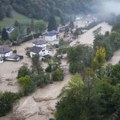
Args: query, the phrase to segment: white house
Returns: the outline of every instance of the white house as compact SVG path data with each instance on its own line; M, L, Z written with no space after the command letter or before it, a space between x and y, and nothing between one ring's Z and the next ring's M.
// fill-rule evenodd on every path
M33 46L44 48L48 47L47 46L47 42L42 40L35 40L37 41L33 42Z
M30 56L31 58L35 55L39 55L40 57L40 59L45 56L48 55L50 55L50 53L46 48L38 47L34 46L34 48L33 46L30 52Z
M13 53L11 48L7 45L3 46L0 48L0 56L1 58L11 56L12 54Z
M45 40L49 42L56 40L58 36L58 32L53 30L53 31L48 32L45 36Z

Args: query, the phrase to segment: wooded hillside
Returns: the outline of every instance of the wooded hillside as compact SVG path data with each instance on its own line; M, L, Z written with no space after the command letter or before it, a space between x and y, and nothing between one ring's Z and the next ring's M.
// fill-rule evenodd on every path
M32 18L43 19L48 19L51 14L51 13L57 16L62 17L66 15L78 13L82 12L85 13L89 11L90 11L90 7L92 3L93 0L89 1L91 0L64 0L66 1L60 0L1 0L0 3L0 20L1 20L5 17L11 17L11 8L12 8L19 13L23 14L24 15Z

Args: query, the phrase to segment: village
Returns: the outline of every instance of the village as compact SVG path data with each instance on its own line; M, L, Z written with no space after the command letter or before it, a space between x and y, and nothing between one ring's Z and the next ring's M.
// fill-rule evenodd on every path
M40 61L45 61L45 59L48 59L55 56L57 48L54 46L59 46L59 42L62 38L63 39L69 43L68 46L74 42L75 43L77 43L78 42L76 38L71 34L71 31L76 31L76 29L79 29L87 26L93 22L97 21L96 20L93 16L93 18L88 15L88 17L84 20L82 19L78 21L76 17L76 22L75 20L74 25L70 23L69 22L68 26L61 26L58 31L54 30L47 32L37 38L34 38L33 36L33 40L28 41L24 43L19 46L14 46L6 45L0 46L0 84L0 91L4 92L5 91L18 92L18 87L16 79L18 70L21 66L25 65L30 68L31 64L31 58L38 53ZM7 28L7 32L10 33L15 30L14 29L13 27L11 28ZM48 63L42 62L42 66L45 71L47 64ZM66 34L65 28L69 28L68 29ZM84 26L79 26L82 25ZM84 21L84 23L82 22ZM5 68L7 69L4 69Z
M31 60L34 55L39 54L39 59L42 63L42 67L45 71L46 67L47 69L48 63L44 62L45 60L53 57L56 55L58 47L60 43L60 40L63 39L68 42L67 46L61 46L62 50L64 47L75 46L80 44L84 44L92 46L94 41L94 33L97 29L101 28L100 34L104 34L108 31L110 32L112 28L108 23L104 22L100 23L89 29L83 29L82 34L75 36L71 35L71 31L75 31L76 29L80 29L85 28L91 24L92 22L92 24L98 20L94 18L89 17L84 20L80 18L74 21L74 28L73 26L69 28L68 34L66 34L65 30L65 26L63 26L58 30L60 31L55 31L55 30L48 32L42 36L37 37L39 38L34 38L31 40L24 43L19 46L11 46L13 47L5 46L1 46L0 49L4 50L4 54L2 52L1 57L1 58L5 57L6 58L11 58L11 56L16 56L20 59L16 59L16 57L13 58L15 59L8 59L4 61L4 59L0 60L3 60L0 65L0 81L0 91L3 92L8 91L16 93L19 91L19 86L16 79L17 77L18 70L21 66L26 65L29 69L31 66ZM55 106L58 100L57 98L63 88L63 87L67 85L71 77L71 75L68 71L69 67L69 65L66 58L67 56L63 54L59 54L58 57L61 57L61 68L67 72L64 77L63 81L56 82L53 84L48 85L44 88L39 89L31 95L27 97L22 98L14 109L17 114L21 113L25 116L27 120L38 120L39 117L43 120L47 120L52 117L53 117L53 113L55 109ZM11 52L14 50L18 50L17 51L16 53ZM25 54L28 53L27 55Z

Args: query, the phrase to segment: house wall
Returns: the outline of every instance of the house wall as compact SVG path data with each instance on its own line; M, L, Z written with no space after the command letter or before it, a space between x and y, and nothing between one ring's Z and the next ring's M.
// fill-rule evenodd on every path
M33 52L30 52L30 56L31 58L35 55L37 54Z
M40 45L33 44L33 46L39 47L46 48L47 45L46 44Z
M50 52L46 49L44 49L39 52L39 56L42 57L46 55L50 55ZM30 52L30 56L31 58L35 55L37 54L33 52Z
M45 36L45 40L48 41L53 41L57 39L57 35L53 35L55 36Z
M11 51L5 54L0 54L0 57L7 57L11 55L12 55L13 52Z
M9 55L12 55L13 52L11 51L7 53L6 52L5 57L11 56Z

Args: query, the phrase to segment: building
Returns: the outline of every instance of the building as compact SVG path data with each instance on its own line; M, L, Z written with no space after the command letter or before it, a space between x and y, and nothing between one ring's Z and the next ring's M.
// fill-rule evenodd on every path
M46 34L45 35L45 40L49 42L54 41L56 40L58 36L58 32L54 30L52 31L51 31Z
M38 47L35 46L31 48L30 55L31 58L36 55L39 55L40 57L40 59L45 56L48 55L50 55L50 53L46 48Z
M0 63L3 63L3 59L4 58L0 57Z
M2 57L7 57L11 55L13 54L11 53L13 53L11 48L7 45L0 47L0 57L4 58Z
M35 40L37 41L33 42L33 46L44 48L48 47L47 46L47 42L42 40Z

